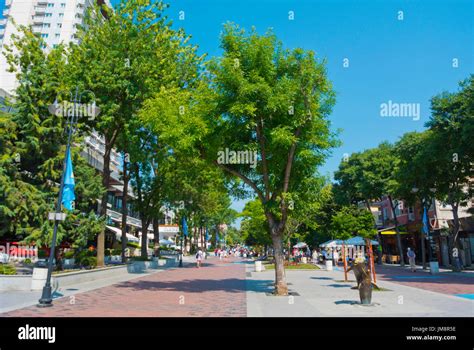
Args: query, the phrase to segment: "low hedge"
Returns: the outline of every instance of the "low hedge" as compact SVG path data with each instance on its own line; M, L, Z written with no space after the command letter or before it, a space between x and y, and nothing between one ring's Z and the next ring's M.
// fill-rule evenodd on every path
M11 265L7 264L0 264L0 275L16 275L17 272L15 267Z
M87 256L83 258L82 257L81 264L83 267L94 268L97 266L97 257Z

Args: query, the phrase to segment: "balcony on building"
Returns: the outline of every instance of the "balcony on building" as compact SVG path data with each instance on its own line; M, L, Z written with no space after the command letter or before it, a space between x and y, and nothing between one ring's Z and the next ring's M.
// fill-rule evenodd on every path
M44 23L45 17L44 15L36 15L34 16L33 17L33 25L40 24Z
M44 16L46 12L46 5L44 6L35 6L35 15L40 16Z

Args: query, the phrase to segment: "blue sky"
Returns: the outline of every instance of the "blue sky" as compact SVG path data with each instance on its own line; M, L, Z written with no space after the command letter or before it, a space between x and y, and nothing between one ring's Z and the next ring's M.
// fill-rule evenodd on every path
M211 56L220 55L219 38L223 22L232 21L246 28L255 26L260 33L271 27L287 48L300 47L316 51L319 56L327 59L328 75L337 93L337 101L330 119L334 129L343 128L340 137L343 143L320 169L320 173L331 175L338 165L343 155L373 147L385 140L394 142L405 132L422 129L430 114L429 99L434 95L444 90L455 91L458 82L474 72L474 1L470 0L249 0L187 0L171 1L167 14L172 19L175 27L183 27L203 53L207 52ZM417 122L410 118L384 118L380 116L380 104L390 101L401 103L419 103L421 107L421 118ZM452 68L452 58L458 58L459 68ZM349 68L343 68L343 58L349 58ZM179 11L185 11L185 21L178 19ZM288 19L288 11L294 11L295 17L292 21ZM399 11L403 11L403 20L398 20ZM241 208L242 202L234 204L236 208Z
M167 12L175 27L183 27L200 49L211 56L220 55L219 38L223 22L232 21L246 28L255 26L260 33L271 27L286 47L316 50L319 56L327 59L328 74L337 94L337 101L330 119L335 129L343 129L340 135L343 145L334 151L332 156L320 170L322 174L331 174L336 169L343 155L373 147L385 140L396 141L404 132L422 129L430 114L429 99L434 95L444 90L456 90L458 82L474 72L474 1L469 0L282 0L183 0L171 1ZM380 104L389 101L403 103L420 103L422 117L417 122L411 118L384 118L380 116ZM452 68L452 58L458 58L459 68ZM349 58L349 68L343 68L343 58ZM294 11L295 17L292 21L288 19L288 11ZM185 20L179 20L179 11L185 11ZM403 20L398 20L399 11L403 11Z

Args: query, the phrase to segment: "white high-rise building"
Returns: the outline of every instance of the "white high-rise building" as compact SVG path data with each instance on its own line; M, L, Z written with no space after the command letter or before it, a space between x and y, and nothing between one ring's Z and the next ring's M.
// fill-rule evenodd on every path
M32 26L33 31L42 37L45 42L45 50L52 48L61 43L67 43L77 40L75 36L78 25L82 25L86 9L94 3L105 4L111 7L109 0L6 0L5 7L3 14L4 18L0 19L0 48L2 53L0 55L0 88L12 95L17 85L15 74L7 72L9 67L6 58L3 53L4 45L11 45L12 35L18 33L12 20L18 25Z

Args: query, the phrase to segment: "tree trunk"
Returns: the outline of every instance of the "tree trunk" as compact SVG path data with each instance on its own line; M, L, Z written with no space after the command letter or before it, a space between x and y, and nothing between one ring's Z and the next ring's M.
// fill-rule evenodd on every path
M154 242L154 255L155 257L159 257L160 253L159 234L159 219L160 218L156 217L154 218L153 219L153 224Z
M346 282L348 281L347 270L347 265L346 252L346 248L344 243L343 241L342 248L343 265L344 267L344 281Z
M142 228L141 247L141 258L144 259L148 258L147 248L147 238L148 228L149 222L145 219L147 218L142 217L141 222L142 220Z
M201 241L201 248L204 252L205 251L204 244L204 237L203 232L203 228L201 225L201 231L200 235Z
M285 271L284 266L283 241L283 232L278 232L278 228L274 227L272 229L272 240L274 252L275 268L275 294L281 296L288 295L288 289L286 281Z
M400 235L398 225L398 221L393 202L392 197L389 195L388 197L392 211L394 219L394 222L396 234L397 244L400 256L400 264L403 268L405 266L404 255L404 253Z
M100 216L106 218L107 216L107 208L108 190L110 182L110 160L113 143L109 139L107 135L105 135L105 150L103 159L103 163L102 184L106 191L105 192L102 198L101 206L100 211ZM98 234L97 239L97 267L104 267L105 245L105 227L104 230Z
M127 162L124 162L123 171L123 180L124 182L122 200L122 215L121 226L122 224L121 231L121 244L122 250L121 254L122 258L122 263L126 263L125 251L127 247L127 241L126 232L127 222L128 210L127 205L129 178L127 171Z
M458 254L457 258L454 255L454 249L451 252L453 264L453 271L458 272L462 270L461 263L461 251L459 241L460 222L458 213L459 205L458 203L453 203L455 204L451 204L453 215L453 225L454 223L453 232L453 248L457 248Z
M425 235L422 229L421 234L421 249L422 261L423 269L425 269L427 268L426 257L426 253L425 244L426 240L425 239Z

